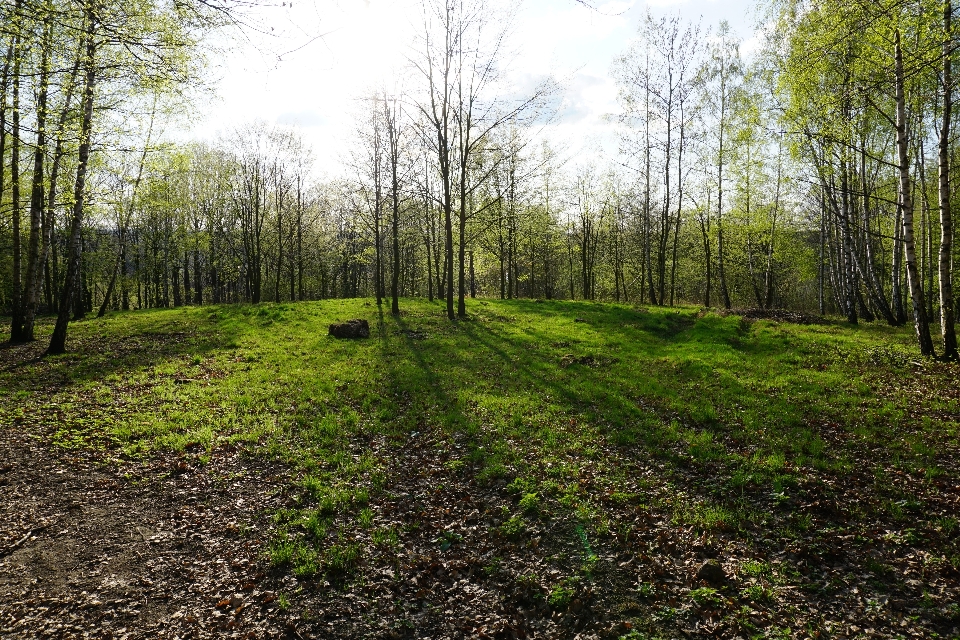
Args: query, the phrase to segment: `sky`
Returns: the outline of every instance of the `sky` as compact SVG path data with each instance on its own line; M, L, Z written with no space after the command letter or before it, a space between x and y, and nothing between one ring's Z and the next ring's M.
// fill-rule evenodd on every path
M414 42L421 14L418 0L276 0L246 16L247 28L222 32L215 40L219 52L210 55L209 82L211 93L206 95L183 135L208 140L255 120L296 127L314 151L316 172L332 177L339 174L355 131L361 97L385 82L389 84L402 75ZM747 54L756 44L753 15L755 0L603 0L591 7L574 0L517 0L506 70L515 87L534 86L537 79L551 75L562 82L562 108L545 135L561 143L570 157L590 157L599 162L616 152L616 137L609 117L618 111L616 84L611 74L612 61L630 47L642 15L649 9L655 16L669 12L713 28L725 19L744 41L741 50Z

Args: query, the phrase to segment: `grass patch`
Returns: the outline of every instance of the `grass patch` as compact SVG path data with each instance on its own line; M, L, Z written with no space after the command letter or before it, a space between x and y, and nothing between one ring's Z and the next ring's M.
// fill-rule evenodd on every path
M686 540L735 539L753 549L746 556L772 558L768 549L784 539L810 555L805 562L840 562L845 554L889 547L958 566L957 517L937 500L958 485L955 459L960 433L960 403L955 394L956 367L920 361L909 329L827 322L808 326L742 318L689 307L662 309L590 302L470 300L467 319L449 323L439 303L403 299L401 317L381 313L367 300L335 300L305 303L191 307L112 314L71 325L68 355L18 360L13 347L0 354L0 423L27 432L48 433L56 447L100 450L120 460L172 450L194 469L224 448L286 464L293 475L264 550L272 565L299 577L354 571L378 554L395 559L410 537L426 535L433 553L453 554L469 546L421 512L429 495L463 500L450 486L474 486L492 502L477 506L476 528L516 549L553 537L566 574L599 581L628 554L663 553L671 541L643 539L650 528L687 531ZM395 520L383 503L400 504L390 454L426 438L425 454L443 459L438 471L404 494L407 520ZM774 606L773 591L802 580L760 560L729 561L750 584L741 585L742 599ZM690 607L666 586L648 577L647 618L669 626ZM357 316L371 321L370 340L342 341L326 336L328 324ZM882 582L901 569L890 557L867 566L866 551L855 563ZM541 585L552 607L561 608L570 585L555 575ZM477 574L502 576L510 571L499 550L482 560ZM701 588L689 594L695 603L711 603L714 596ZM623 589L636 595L636 574Z

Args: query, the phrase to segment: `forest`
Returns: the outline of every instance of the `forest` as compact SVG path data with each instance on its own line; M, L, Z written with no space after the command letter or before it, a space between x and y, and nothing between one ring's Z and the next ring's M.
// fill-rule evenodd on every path
M588 638L959 637L960 366L955 329L953 213L960 156L953 110L957 43L953 0L757 0L755 38L748 43L725 21L709 25L691 11L649 7L635 26L635 37L609 62L618 108L604 120L616 152L595 155L551 132L569 116L568 79L544 75L519 87L512 76L515 6L476 0L420 0L409 17L416 30L393 80L358 94L338 173L317 170L327 149L313 148L300 128L258 119L208 135L178 135L208 97L201 90L226 40L255 29L260 0L6 0L0 9L0 485L0 635L12 637ZM353 318L370 321L370 340L327 337L327 326ZM568 0L588 12L606 10L585 0Z
M449 317L463 316L467 297L536 298L791 309L915 327L920 353L955 360L951 164L957 151L952 120L951 6L896 2L871 6L775 2L766 7L762 47L746 61L727 25L710 26L676 16L646 14L632 46L611 63L622 109L610 121L620 140L620 154L606 165L579 161L541 133L557 112L563 82L547 78L523 96L503 82L505 19L488 7L424 5L424 31L410 52L403 86L371 90L357 111L350 153L341 175L321 179L310 169L315 155L295 129L257 121L208 141L172 142L162 134L202 67L204 34L222 27L233 6L212 4L75 5L20 2L5 8L2 95L3 284L0 303L10 314L13 341L32 340L37 314L60 314L51 353L63 351L68 318L109 311L227 302L290 301L365 296L378 298L420 297L445 299Z

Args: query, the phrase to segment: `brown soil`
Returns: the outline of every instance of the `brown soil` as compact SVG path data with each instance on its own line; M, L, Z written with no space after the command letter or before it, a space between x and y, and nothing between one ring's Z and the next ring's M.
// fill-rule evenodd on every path
M48 444L44 438L5 430L0 436L0 638L25 638L616 638L627 632L629 619L659 620L651 631L665 637L735 637L748 630L827 625L844 638L869 628L876 637L927 637L935 630L950 637L958 627L938 609L956 591L957 575L948 565L919 562L916 554L878 533L878 541L864 550L840 534L816 536L807 541L766 539L769 533L726 530L711 537L671 521L669 512L633 506L597 492L621 531L584 544L573 516L526 516L521 531L509 531L507 514L519 510L503 479L480 483L457 442L418 433L399 445L375 438L353 445L371 452L386 464L390 484L371 505L376 526L391 526L402 533L398 546L375 545L370 531L346 526L339 534L364 548L361 564L347 575L320 574L300 580L269 564L265 556L275 510L298 503L298 481L283 467L224 448L214 451L208 464L200 464L195 454L163 454L147 462L117 462L109 450L70 451ZM764 559L774 566L793 566L804 589L772 586L777 599L749 605L739 591L757 581L741 572L746 559ZM620 457L636 488L659 500L696 487L656 486L663 471L658 465L629 459L629 450L611 448L603 457ZM849 498L841 492L810 506L818 527L838 519ZM697 576L706 558L716 558L727 579L714 584ZM892 573L877 580L863 573L866 555ZM718 589L696 602L690 590L708 586ZM920 603L926 588L937 600L932 609ZM580 482L588 490L594 480L587 472ZM941 499L950 503L957 495L947 488ZM563 603L550 597L566 589Z
M50 446L39 436L0 430L0 483L4 495L0 503L0 636L7 638L72 638L275 637L286 633L286 616L278 615L275 593L281 585L266 574L259 537L267 533L267 510L278 505L282 471L253 463L226 449L216 453L206 467L171 454L145 463L106 463L103 454L65 450ZM235 606L217 608L218 601L237 595Z

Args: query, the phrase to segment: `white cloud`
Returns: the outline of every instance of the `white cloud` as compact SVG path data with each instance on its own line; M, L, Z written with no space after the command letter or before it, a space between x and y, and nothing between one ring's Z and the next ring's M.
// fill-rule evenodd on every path
M400 78L421 17L417 0L370 0L366 2L327 0L312 2L297 0L291 6L267 7L255 18L263 27L263 35L254 34L233 46L220 68L219 101L213 100L199 109L208 116L191 128L195 134L210 138L214 133L256 119L298 126L316 152L319 169L335 174L354 130L352 115L358 111L357 97L381 83L391 83ZM612 0L591 8L575 0L527 0L517 13L513 34L518 55L510 60L509 82L515 90L532 87L544 76L558 77L566 87L560 119L547 130L570 145L587 144L607 148L614 132L603 116L617 110L616 85L610 77L611 60L628 47L646 3ZM695 19L702 14L706 25L725 17L743 33L748 0L728 0L723 4L704 0L647 0L654 12L670 10Z

